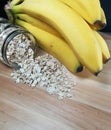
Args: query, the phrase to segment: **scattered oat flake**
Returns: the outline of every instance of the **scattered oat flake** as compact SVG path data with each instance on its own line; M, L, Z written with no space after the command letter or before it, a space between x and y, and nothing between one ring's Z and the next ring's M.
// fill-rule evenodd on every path
M10 75L13 80L17 83L22 83L26 84L32 88L37 87L45 89L46 91L47 92L52 95L56 95L59 100L63 99L64 98L71 98L72 96L71 90L73 89L76 84L76 82L73 75L66 69L64 65L63 65L55 58L51 55L47 53L37 56L34 60L34 52L32 48L31 50L30 44L31 46L31 42L30 40L25 38L25 36L23 36L23 34L20 34L12 40L8 45L6 53L9 63L15 63L19 65L19 68L17 69L12 68L12 72ZM2 55L0 53L0 59L2 59ZM22 40L19 39L21 39L21 35L22 35Z

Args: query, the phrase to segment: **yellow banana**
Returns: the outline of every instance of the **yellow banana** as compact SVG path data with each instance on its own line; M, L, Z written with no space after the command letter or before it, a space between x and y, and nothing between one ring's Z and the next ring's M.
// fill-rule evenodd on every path
M104 28L104 27L106 24L106 22L101 19L101 8L100 1L98 0L59 0L61 1L65 4L72 8L73 10L79 12L77 13L90 24L94 26L97 30L100 29Z
M96 40L94 38L91 30L89 26L85 21L84 19L80 17L76 11L74 11L66 5L61 2L59 1L61 0L31 0L33 1L28 0L24 0L24 1L17 5L13 6L12 7L11 11L15 14L16 13L25 13L35 17L38 17L52 26L61 34L73 50L74 54L76 55L82 65L89 69L89 71L96 75L101 71L103 67L102 60L102 55L99 47L96 43L95 45Z
M40 19L29 16L31 15L23 14L17 14L13 17L15 17L15 19L21 19L19 20L25 21L35 26L36 26L41 29L46 31L59 37L61 37L59 33L53 28L45 22L40 20Z
M99 34L100 33L94 30L92 30L94 34L94 35L98 42L97 42L99 45L101 49L103 57L103 63L106 63L110 58L110 53L106 42L103 37Z
M38 41L39 42L39 46L48 53L52 55L58 59L70 72L75 73L82 71L83 69L82 65L80 63L76 57L71 49L63 40L48 32L32 25L31 24L21 20L17 20L16 18L16 23L21 26L25 28L31 32L35 37Z

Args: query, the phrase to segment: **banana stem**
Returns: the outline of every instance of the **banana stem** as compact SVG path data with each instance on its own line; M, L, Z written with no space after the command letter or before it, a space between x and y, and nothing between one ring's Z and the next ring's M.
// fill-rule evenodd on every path
M24 13L22 9L22 4L18 5L16 5L11 7L12 12L15 14L20 13Z

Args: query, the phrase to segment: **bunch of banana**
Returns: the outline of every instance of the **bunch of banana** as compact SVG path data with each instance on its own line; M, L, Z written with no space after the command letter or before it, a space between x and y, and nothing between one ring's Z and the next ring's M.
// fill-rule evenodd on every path
M31 32L37 39L41 48L51 54L55 57L63 64L73 73L79 72L83 70L83 67L86 67L89 71L95 75L97 75L103 68L103 64L107 61L108 61L110 57L110 53L109 52L108 47L105 41L101 36L96 30L98 29L98 30L102 28L106 23L105 15L104 12L101 7L100 4L99 0L88 1L80 0L13 0L9 3L8 4L8 9L10 5L10 9L13 14L15 23L21 26L22 26ZM94 10L91 8L94 7Z

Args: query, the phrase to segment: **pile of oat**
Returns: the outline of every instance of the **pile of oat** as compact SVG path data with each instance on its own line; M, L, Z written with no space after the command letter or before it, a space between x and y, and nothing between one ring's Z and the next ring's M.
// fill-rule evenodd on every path
M39 56L35 59L35 61L31 58L25 60L18 64L22 67L20 69L16 70L15 69L11 75L12 79L16 81L16 83L20 83L20 82L28 85L32 87L36 87L38 84L38 86L43 88L50 94L56 94L58 97L58 99L63 99L64 97L68 97L68 98L72 97L71 90L76 84L76 83L73 77L61 63L52 56L48 54L43 54L45 55Z
M21 83L26 84L31 87L33 88L37 86L38 87L45 89L49 94L52 94L57 95L58 99L62 99L65 97L71 98L72 96L71 90L73 89L76 84L74 77L70 74L68 70L55 58L52 55L45 53L34 58L34 52L32 48L31 49L31 44L32 44L30 39L26 38L23 34L19 34L11 40L7 47L6 56L7 59L10 64L15 64L11 74L11 78L17 83Z
M64 97L68 97L68 98L72 97L71 90L76 84L74 78L62 64L56 59L53 56L46 53L42 55L38 56L34 59L33 57L34 53L32 49L30 47L29 40L26 45L21 42L17 43L19 44L10 44L9 46L8 53L11 50L15 50L13 51L11 51L11 53L13 52L14 56L13 57L7 53L8 59L10 59L12 61L17 63L20 68L21 69L14 69L12 73L11 74L12 79L17 83L21 83L19 82L26 84L31 87L35 87L37 86L41 88L44 88L49 94L53 94L57 95L58 99L63 99ZM13 48L15 48L16 49L11 49ZM10 56L11 58L8 57ZM12 46L14 45L14 47Z

